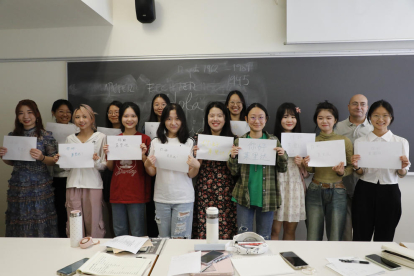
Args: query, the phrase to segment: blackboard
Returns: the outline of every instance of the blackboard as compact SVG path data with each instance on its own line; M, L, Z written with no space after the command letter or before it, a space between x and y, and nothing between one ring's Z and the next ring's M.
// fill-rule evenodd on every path
M141 107L140 125L148 119L152 97L158 93L166 93L172 101L180 103L186 113L191 133L199 132L203 126L204 109L208 102L216 100L224 102L229 91L236 89L243 93L248 104L259 102L265 105L268 109L270 117L265 129L273 134L276 110L280 104L287 101L292 102L301 108L301 122L303 132L314 132L313 114L317 103L326 100L335 104L339 111L340 120L346 119L348 115L347 105L352 95L360 93L366 95L370 103L382 99L389 101L394 106L395 120L390 128L394 134L404 137L409 141L414 141L414 128L410 126L413 115L414 101L414 56L363 56L329 57L287 57L191 59L142 60L127 61L68 62L68 98L75 106L81 103L87 103L98 113L97 120L98 126L104 126L106 108L108 103L114 100L135 102ZM412 149L409 156L414 156Z

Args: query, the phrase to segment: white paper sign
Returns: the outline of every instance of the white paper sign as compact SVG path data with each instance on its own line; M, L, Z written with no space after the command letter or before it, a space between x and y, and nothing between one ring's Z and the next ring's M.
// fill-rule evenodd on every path
M233 145L234 138L232 137L219 136L211 135L207 135L199 134L197 143L199 148L197 152L197 159L208 160L223 161L227 161Z
M169 269L167 276L184 275L186 275L194 273L198 274L200 272L201 268L201 251L195 251L197 252L193 252L177 256L172 256L171 259ZM209 274L211 273L206 273Z
M158 122L145 122L145 134L148 135L151 139L151 140L156 137L157 130L159 126L160 123Z
M332 167L337 166L340 162L344 162L344 166L348 165L347 164L346 157L345 144L344 140L337 140L333 141L326 141L307 143L307 154L310 158L309 167Z
M238 136L239 137L240 137L246 133L250 131L250 127L248 126L247 122L243 121L230 121L231 129L233 134Z
M109 147L109 151L107 156L107 160L142 160L142 151L140 147L142 143L142 135L122 135L120 136L107 136L107 142Z
M35 137L8 136L4 136L3 147L7 148L7 153L3 157L4 160L27 161L36 161L30 154L30 150L34 148L35 150L37 147L37 138Z
M355 144L355 154L360 154L361 158L358 162L358 166L364 168L370 168L393 169L401 169L402 164L400 158L403 154L403 147L402 143L398 142L360 142Z
M83 143L81 144L59 144L59 156L60 154L59 161L56 163L59 164L60 168L94 168L93 154L94 156L94 144L90 143Z
M306 157L307 155L307 149L306 144L308 143L315 142L315 137L317 136L313 133L281 133L281 143L282 147L287 153L289 157L293 157L297 156Z
M277 140L262 139L240 138L239 141L239 147L241 147L238 154L238 163L245 164L270 165L274 166L276 163L276 156L277 152L273 149L277 146Z
M121 129L113 128L97 127L97 131L103 133L108 136L109 136L113 135L111 136L120 135L118 134L122 133Z
M58 143L64 143L66 142L66 138L70 135L79 132L79 128L75 126L77 125L71 124L66 124L54 123L48 122L46 125L46 129L47 131L51 131L53 136Z
M156 162L155 167L159 168L188 173L189 169L189 165L187 164L188 156L191 152L191 148L184 145L177 145L159 144L155 144L154 151L154 155L156 158Z

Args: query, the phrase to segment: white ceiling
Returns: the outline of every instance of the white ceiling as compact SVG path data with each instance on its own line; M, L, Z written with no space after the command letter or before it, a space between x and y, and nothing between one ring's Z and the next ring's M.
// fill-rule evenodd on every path
M97 12L88 5L83 2L86 0L0 0L0 30L15 29L50 28L69 27L92 26L112 26L111 22L109 22ZM107 5L109 1L101 0L103 4Z

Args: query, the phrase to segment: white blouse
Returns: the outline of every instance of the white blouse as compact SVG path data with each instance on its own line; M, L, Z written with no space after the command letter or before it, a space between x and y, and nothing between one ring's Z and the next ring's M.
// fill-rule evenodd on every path
M104 170L106 167L106 160L104 151L103 147L106 143L106 135L100 132L95 132L85 143L94 143L94 151L101 159L94 161L94 168L76 168L70 169L69 175L68 175L66 188L80 188L99 189L103 189L103 182L100 174L98 170ZM67 144L76 143L82 143L75 134L71 134L73 135L68 136L65 143Z
M360 177L361 180L372 183L377 184L379 181L379 184L397 184L398 180L397 169L385 169L367 168L363 168L364 173ZM359 142L401 142L403 149L403 153L409 160L409 145L408 141L404 138L395 135L389 130L387 133L380 137L376 136L373 132L371 132L365 136L359 138L355 140L355 149ZM408 171L410 167L411 163L405 168Z

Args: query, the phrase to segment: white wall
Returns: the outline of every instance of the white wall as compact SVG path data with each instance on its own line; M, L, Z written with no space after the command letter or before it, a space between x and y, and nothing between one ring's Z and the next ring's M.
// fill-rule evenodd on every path
M25 98L31 98L38 103L45 122L51 120L50 113L51 104L57 99L66 97L66 60L77 60L90 57L107 57L116 58L155 55L202 55L252 53L283 53L287 55L309 52L369 50L386 51L394 49L414 49L414 42L405 42L317 45L284 45L286 34L286 0L173 0L156 0L157 20L149 25L140 24L136 19L134 1L116 0L113 4L113 27L57 28L0 31L0 71L0 137L11 131L14 119L14 109L18 101ZM414 239L408 235L410 223L408 219L414 217L414 201L404 199L404 213L400 228L402 240ZM4 214L6 207L6 198L7 183L12 168L0 163L0 214ZM5 227L0 218L0 236L4 236ZM14 60L34 60L37 62L10 62ZM410 176L403 181L408 188ZM42 58L46 62L38 62Z

